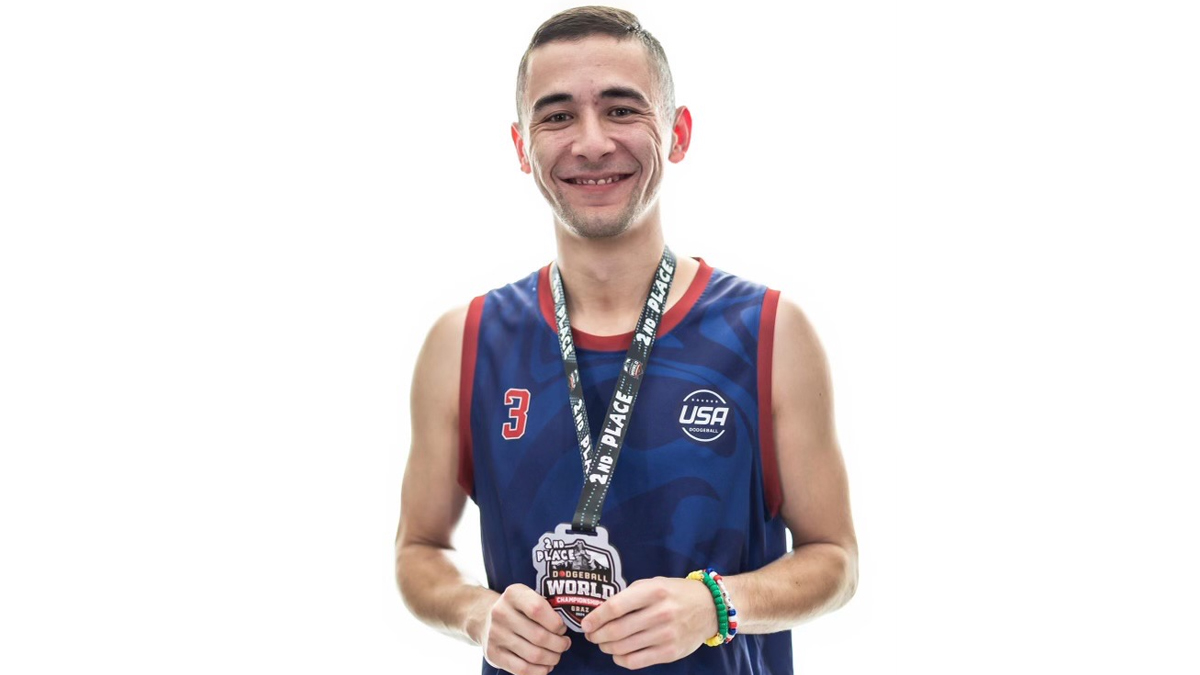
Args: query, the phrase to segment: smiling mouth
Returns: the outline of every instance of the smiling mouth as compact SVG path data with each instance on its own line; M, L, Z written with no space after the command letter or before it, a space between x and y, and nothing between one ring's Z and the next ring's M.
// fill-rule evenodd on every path
M634 174L614 174L596 179L585 179L579 178L565 179L564 182L574 185L583 186L601 186L613 184L621 181Z

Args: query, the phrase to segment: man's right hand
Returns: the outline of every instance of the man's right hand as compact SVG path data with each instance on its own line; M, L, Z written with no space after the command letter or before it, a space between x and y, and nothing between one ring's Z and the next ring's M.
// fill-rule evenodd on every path
M559 661L560 655L570 647L572 641L565 635L567 627L545 599L531 588L521 584L512 584L491 607L485 620L480 642L487 662L493 666L517 675L547 675Z
M525 585L513 585L500 594L465 576L453 560L453 535L469 496L457 480L459 468L459 404L463 342L468 306L449 311L436 322L425 342L415 368L412 391L412 448L404 474L399 525L396 540L396 575L399 591L414 615L431 626L481 645L488 664L517 675L547 675L571 644L562 619L539 593Z

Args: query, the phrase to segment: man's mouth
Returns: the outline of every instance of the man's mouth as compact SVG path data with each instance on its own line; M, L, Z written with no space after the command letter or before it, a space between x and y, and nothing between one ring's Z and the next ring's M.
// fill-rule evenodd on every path
M588 186L599 186L608 185L619 182L634 174L610 174L612 175L590 178L572 178L564 179L564 182L575 185Z

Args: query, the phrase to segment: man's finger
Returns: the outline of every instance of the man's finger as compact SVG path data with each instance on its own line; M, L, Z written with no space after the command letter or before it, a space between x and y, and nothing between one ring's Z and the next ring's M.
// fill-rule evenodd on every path
M561 652L551 650L537 644L529 642L519 635L511 633L499 646L509 650L527 663L552 667L558 663L561 656ZM559 636L553 636L556 641Z
M568 637L551 631L547 631L544 626L518 612L509 618L509 628L518 636L531 643L558 653L566 651L572 643Z
M661 625L656 625L648 629L638 631L626 637L612 641L599 642L598 646L602 652L615 656L624 655L656 645L668 642L668 635ZM608 625L613 626L616 622Z
M628 637L634 634L652 629L661 623L655 619L654 613L645 609L641 609L614 619L590 632L585 633L586 638L590 641L597 644L614 642Z
M667 663L673 660L670 655L670 649L665 646L655 646L620 656L614 656L613 659L616 664L626 669L635 670L658 664Z
M563 626L562 620L549 604L545 598L528 587L521 585L513 585L506 589L505 594L510 596L512 606L520 612L547 630L556 634L562 634L558 629Z
M609 622L649 605L658 597L658 586L646 584L638 585L636 583L608 599L586 617L581 624L585 633L591 633Z
M498 646L494 648L493 657L488 659L489 663L495 667L510 673L526 673L530 675L547 675L553 667L527 663L517 654L506 648Z

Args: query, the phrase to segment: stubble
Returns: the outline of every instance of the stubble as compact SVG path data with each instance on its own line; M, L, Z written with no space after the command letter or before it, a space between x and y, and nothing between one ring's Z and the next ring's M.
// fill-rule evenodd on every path
M586 239L600 239L617 237L629 230L653 203L657 190L644 201L638 198L636 194L632 194L625 205L618 214L606 217L598 214L589 215L574 208L562 188L555 186L555 197L553 201L556 218L573 233Z

